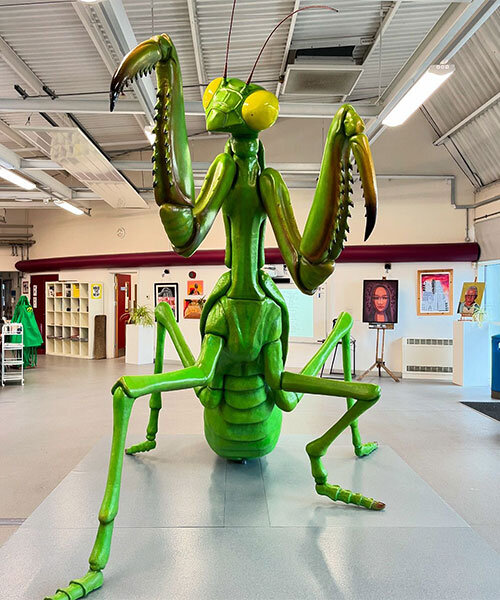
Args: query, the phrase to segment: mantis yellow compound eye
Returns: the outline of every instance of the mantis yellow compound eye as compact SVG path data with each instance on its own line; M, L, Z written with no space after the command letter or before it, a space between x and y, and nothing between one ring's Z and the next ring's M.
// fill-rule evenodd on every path
M249 127L257 131L261 131L270 127L274 124L278 116L279 110L279 103L277 97L271 92L264 90L259 90L249 95L244 101L241 114L244 120Z
M204 92L202 102L204 109L206 109L210 103L214 95L218 89L221 83L223 78L220 77L213 80L206 88Z

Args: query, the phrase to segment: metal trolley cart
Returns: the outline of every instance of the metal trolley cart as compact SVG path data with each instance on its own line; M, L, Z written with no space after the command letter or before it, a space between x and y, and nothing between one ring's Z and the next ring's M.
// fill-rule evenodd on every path
M23 359L23 325L19 323L11 323L2 325L2 340L1 363L1 373L2 387L6 382L15 381L20 381L23 386L24 384ZM20 341L16 342L6 341L11 336L20 336Z

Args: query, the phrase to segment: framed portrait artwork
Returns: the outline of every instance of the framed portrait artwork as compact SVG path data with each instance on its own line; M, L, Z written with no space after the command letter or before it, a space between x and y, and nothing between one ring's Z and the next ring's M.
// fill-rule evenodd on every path
M189 280L187 283L187 295L192 296L203 296L204 284L205 283L201 280Z
M457 310L457 313L464 317L472 317L475 313L479 311L484 296L485 282L465 282L462 287L462 290Z
M451 315L453 303L453 269L440 269L434 270L418 270L417 275L417 313L420 316L435 315Z
M177 323L179 320L179 306L178 287L178 283L154 283L155 301L155 307L161 302L166 302L170 305L175 316Z
M183 317L186 319L200 319L205 301L204 297L190 297L184 299Z
M398 323L398 280L363 280L363 322L370 323Z

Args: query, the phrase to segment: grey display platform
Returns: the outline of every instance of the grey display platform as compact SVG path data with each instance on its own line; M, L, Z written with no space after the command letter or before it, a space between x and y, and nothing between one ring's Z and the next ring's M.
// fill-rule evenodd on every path
M159 436L157 450L125 459L120 511L117 517L110 562L105 571L105 586L89 596L94 600L178 600L189 599L218 600L353 599L374 600L497 600L500 596L500 556L469 527L391 448L383 446L374 454L361 460L354 457L350 446L334 446L325 460L332 481L387 502L386 511L373 512L332 502L315 494L305 447L311 436L284 435L272 455L242 466L216 458L200 435ZM0 551L0 599L5 600L37 600L86 572L88 555L94 539L107 468L110 440L102 440L47 498ZM129 444L142 440L137 436L130 436Z

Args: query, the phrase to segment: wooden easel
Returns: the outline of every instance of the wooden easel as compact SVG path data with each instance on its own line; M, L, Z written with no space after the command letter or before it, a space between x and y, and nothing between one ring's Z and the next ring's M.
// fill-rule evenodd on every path
M376 358L374 363L363 373L358 377L358 381L362 380L368 373L375 368L378 368L378 375L381 376L381 368L396 382L400 381L389 368L385 365L384 356L385 334L386 329L394 329L394 324L390 324L370 323L368 328L377 330L376 343ZM379 335L382 330L382 336Z

